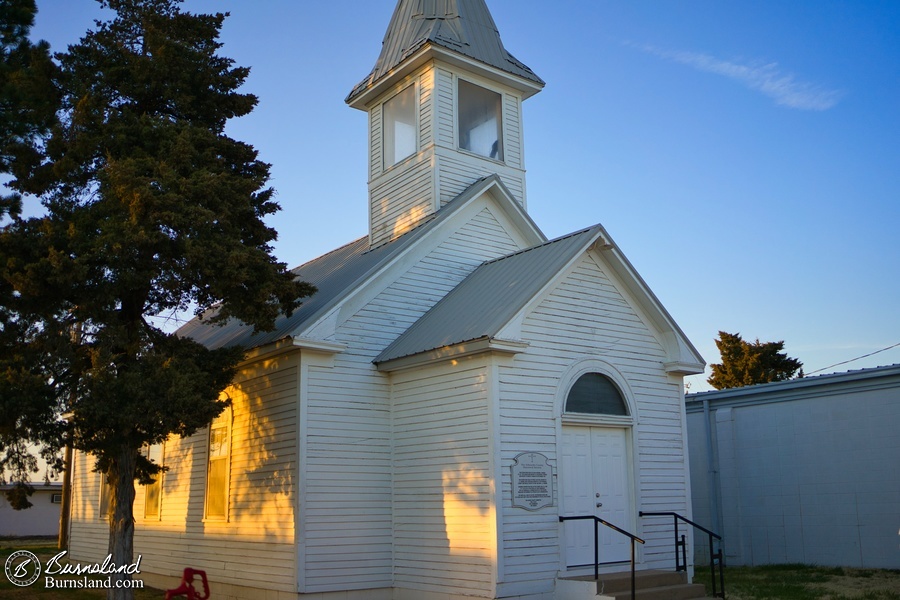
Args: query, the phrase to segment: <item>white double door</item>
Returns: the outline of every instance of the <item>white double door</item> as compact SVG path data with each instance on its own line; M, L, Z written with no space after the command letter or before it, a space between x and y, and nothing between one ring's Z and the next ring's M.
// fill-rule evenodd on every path
M562 431L561 466L562 509L564 516L594 515L634 534L634 514L629 473L626 429L578 426L564 426ZM565 521L564 528L566 566L571 567L594 565L594 520ZM604 563L628 561L631 555L630 538L599 524L599 562Z

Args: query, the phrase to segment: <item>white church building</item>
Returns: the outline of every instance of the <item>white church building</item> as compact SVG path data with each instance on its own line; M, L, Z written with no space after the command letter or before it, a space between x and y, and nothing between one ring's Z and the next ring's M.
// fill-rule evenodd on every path
M282 317L273 332L259 333L236 321L217 328L194 319L179 332L214 348L241 343L249 349L236 380L224 393L233 403L209 428L185 439L174 437L150 452L169 469L153 486L137 486L135 552L142 555L141 575L148 584L172 588L186 566L206 570L214 598L349 600L450 600L464 597L542 599L562 598L562 578L594 573L594 516L644 540L636 548L637 570L674 568L672 520L640 518L640 511L673 511L691 518L683 376L703 372L704 361L602 226L594 225L549 241L527 212L522 103L545 86L539 77L505 50L484 0L399 0L373 71L351 90L346 104L368 114L369 230L366 235L294 269L297 276L319 288L291 317ZM95 561L108 553L104 486L91 458L80 453L74 461L70 553L73 560ZM602 573L630 570L631 539L601 525L599 561ZM537 204L561 199L527 198Z

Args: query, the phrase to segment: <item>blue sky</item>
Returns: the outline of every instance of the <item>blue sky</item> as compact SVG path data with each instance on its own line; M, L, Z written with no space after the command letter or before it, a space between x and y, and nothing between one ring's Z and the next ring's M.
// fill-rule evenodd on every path
M834 372L900 362L900 347L832 368L825 368L900 343L900 3L855 1L592 1L487 0L506 47L548 82L543 92L524 103L529 212L550 238L601 222L709 363L720 360L713 341L720 329L762 341L785 340L787 353L803 361L806 371ZM275 254L293 267L367 233L366 114L346 107L342 99L372 68L394 6L393 0L353 0L341 3L306 0L188 0L187 11L230 11L222 36L224 54L253 69L244 90L260 97L256 112L229 125L230 135L253 144L270 164L283 211L269 222L280 232ZM99 13L94 0L41 0L34 34L59 51L80 37ZM710 389L703 376L689 378L691 392Z

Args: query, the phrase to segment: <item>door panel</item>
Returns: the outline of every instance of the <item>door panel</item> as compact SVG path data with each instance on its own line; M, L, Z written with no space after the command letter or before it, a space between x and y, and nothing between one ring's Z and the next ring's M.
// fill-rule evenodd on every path
M628 531L634 531L633 512L630 499L630 483L625 429L568 426L563 428L561 451L562 505L566 516L595 515ZM594 561L593 538L593 522L589 520L567 521L564 528L566 560L568 566L592 565ZM600 563L626 561L630 559L630 544L628 538L606 527L600 525Z
M594 481L602 506L597 509L597 516L627 531L633 531L628 489L627 462L625 443L625 430L592 428L591 433ZM630 540L625 536L605 526L600 527L600 562L618 562L630 559Z
M563 428L561 475L565 514L570 516L594 514L595 506L592 473L590 428ZM593 547L593 525L589 520L566 522L564 525L567 565L594 563Z

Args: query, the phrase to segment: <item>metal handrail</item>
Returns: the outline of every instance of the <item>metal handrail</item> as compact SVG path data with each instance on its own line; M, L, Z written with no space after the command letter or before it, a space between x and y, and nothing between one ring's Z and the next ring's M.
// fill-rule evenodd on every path
M708 535L709 539L710 567L711 572L713 596L725 599L724 566L722 543L722 536L675 512L649 512L639 511L639 517L666 516L673 517L675 541L676 572L681 571L687 571L687 563L686 538L684 534L679 537L678 524L680 520L702 531ZM719 541L719 547L717 551L713 552L713 537ZM716 570L718 566L719 580L721 591L717 591L716 580ZM679 547L682 551L679 558Z
M642 544L646 541L625 530L594 515L586 515L582 516L560 516L558 521L562 522L570 520L594 520L594 575L595 581L599 583L599 523L618 532L630 538L631 552L631 598L634 600L635 596L635 584L636 580L635 571L635 541Z

